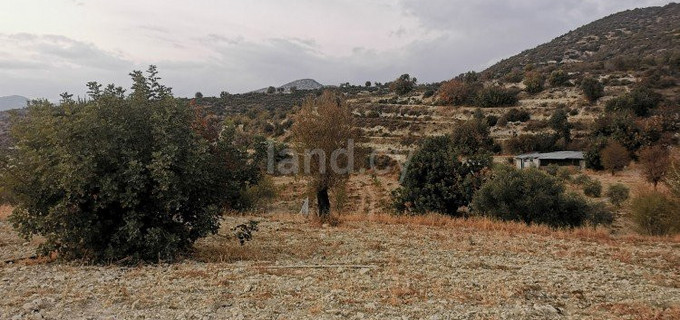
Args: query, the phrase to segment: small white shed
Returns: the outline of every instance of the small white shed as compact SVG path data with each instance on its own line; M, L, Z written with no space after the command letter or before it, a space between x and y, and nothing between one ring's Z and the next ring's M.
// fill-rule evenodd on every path
M563 166L577 166L581 168L585 168L585 161L583 151L556 151L558 152L542 153L531 153L515 156L515 164L518 169L533 168L538 168L552 164Z

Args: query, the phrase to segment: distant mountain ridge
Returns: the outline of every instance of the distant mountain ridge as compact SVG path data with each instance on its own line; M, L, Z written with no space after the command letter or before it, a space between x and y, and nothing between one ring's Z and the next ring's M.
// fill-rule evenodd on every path
M282 85L274 88L278 89L282 87L285 92L290 92L291 88L295 87L297 91L298 90L315 90L323 88L325 86L313 79L300 79ZM257 90L251 92L258 93L266 93L268 88L264 88Z
M594 68L601 68L606 64L622 64L626 63L634 68L639 68L637 61L677 56L680 54L680 4L671 3L662 7L651 7L628 10L613 14L585 25L556 38L549 42L538 46L501 61L485 70L484 73L493 78L500 77L514 70L523 69L529 64L537 67L554 65L567 66L588 65L585 69Z
M29 100L28 98L22 96L16 95L12 95L10 96L6 96L0 97L0 111L3 111L12 109L16 109L26 107Z

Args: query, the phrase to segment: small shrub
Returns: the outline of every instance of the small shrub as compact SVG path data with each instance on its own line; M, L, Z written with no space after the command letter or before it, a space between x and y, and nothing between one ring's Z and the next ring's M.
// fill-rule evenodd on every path
M526 87L526 92L531 94L535 94L543 91L545 79L544 75L539 72L533 71L526 73L523 82Z
M590 102L594 102L598 99L604 95L604 86L597 80L591 77L585 77L581 82L580 86L583 92L586 97Z
M475 100L475 104L480 107L490 108L493 107L498 107L511 106L515 105L518 101L517 94L517 90L507 89L497 86L490 86L482 89L478 92Z
M678 201L670 198L662 193L654 191L644 193L632 199L631 204L632 219L638 227L638 231L644 234L656 236L674 234L680 232L680 213Z
M507 121L512 122L524 122L529 121L531 117L530 113L524 110L514 109L510 109L504 115Z
M549 165L544 167L544 171L550 175L554 177L556 177L559 169L560 168L559 165L555 164L549 164Z
M588 176L584 174L581 174L574 178L573 181L576 184L582 186L584 186L591 182L593 179Z
M565 181L569 181L571 180L571 176L574 172L574 169L571 167L559 167L557 170L556 176L561 179Z
M600 158L603 168L607 170L613 175L618 171L622 170L629 164L631 159L628 150L622 145L616 141L612 141L601 151Z
M624 202L629 198L629 188L622 184L616 184L609 186L606 195L609 199L611 203L617 207L621 207Z
M564 86L569 83L569 78L568 74L564 71L560 69L558 70L552 71L549 77L548 81L551 87L559 87Z
M587 211L587 220L591 226L606 225L611 225L614 220L614 212L603 203L601 202L597 202L595 203L591 203Z
M602 185L600 181L592 179L583 186L583 190L585 195L590 197L599 198L601 195L602 189Z
M497 116L493 115L489 115L487 116L486 116L485 120L488 126L492 127L497 125L499 119Z

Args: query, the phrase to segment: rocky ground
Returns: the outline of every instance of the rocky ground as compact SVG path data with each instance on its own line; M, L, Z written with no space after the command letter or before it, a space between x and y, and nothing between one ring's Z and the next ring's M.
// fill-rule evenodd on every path
M390 223L347 218L339 227L315 226L297 217L277 215L265 217L228 217L220 234L228 234L229 227L250 219L261 220L260 229L253 241L242 247L234 240L218 235L200 241L193 256L179 263L126 267L114 266L89 266L73 263L26 260L5 264L1 261L30 255L36 241L26 243L13 232L6 221L0 222L0 319L342 319L676 319L680 319L680 244L678 240L599 236L556 233L532 233L486 224L428 226L416 223Z

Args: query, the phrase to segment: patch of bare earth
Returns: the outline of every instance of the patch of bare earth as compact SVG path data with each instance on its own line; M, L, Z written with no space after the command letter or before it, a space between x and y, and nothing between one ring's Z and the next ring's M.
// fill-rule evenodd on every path
M330 319L395 318L420 319L680 319L680 239L631 237L613 238L602 230L583 229L571 232L555 232L545 228L499 223L487 220L459 220L433 216L418 218L397 218L377 214L370 217L359 215L344 216L338 228L318 228L296 216L279 214L265 217L227 217L219 235L198 241L195 254L180 263L132 267L108 266L85 266L80 264L29 260L0 265L0 319ZM5 221L0 221L0 250L3 260L23 255L35 245L21 241ZM262 221L254 240L244 246L224 237L229 227L249 219Z

